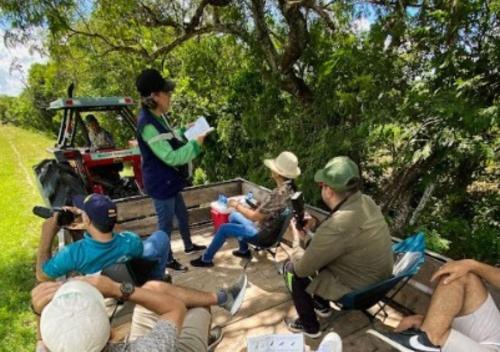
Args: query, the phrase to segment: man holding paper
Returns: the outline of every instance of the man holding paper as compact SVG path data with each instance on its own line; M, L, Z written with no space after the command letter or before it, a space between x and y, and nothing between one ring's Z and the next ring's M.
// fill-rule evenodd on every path
M141 108L138 119L137 138L142 156L142 169L145 188L146 193L153 199L158 218L159 229L167 233L171 237L173 217L177 217L180 232L184 245L186 254L203 250L207 247L192 243L188 222L188 214L181 192L188 182L186 180L189 176L189 163L201 153L201 149L206 133L211 132L210 128L201 129L202 134L196 133L190 135L192 139L187 140L184 136L185 128L173 130L166 115L170 108L172 94L175 88L175 83L164 79L156 69L146 69L141 72L136 82L136 86L141 96ZM178 271L187 271L187 267L174 260L169 243L168 267Z

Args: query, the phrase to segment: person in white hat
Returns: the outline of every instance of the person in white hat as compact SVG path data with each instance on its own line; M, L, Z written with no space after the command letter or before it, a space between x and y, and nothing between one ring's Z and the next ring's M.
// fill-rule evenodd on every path
M297 189L293 180L300 175L301 171L298 165L298 159L294 154L288 151L283 151L279 156L274 159L268 159L264 160L264 165L270 169L272 177L276 183L276 187L258 208L254 210L243 205L235 200L230 200L228 206L233 208L237 211L232 212L229 218L229 223L220 226L208 248L204 251L203 255L196 259L191 261L191 265L199 267L209 267L213 266L213 259L218 250L222 247L227 238L234 237L238 238L239 244L239 249L232 252L234 256L251 259L251 254L248 247L248 243L257 244L267 240L262 237L271 237L274 235L276 222L286 207L292 195Z
M40 333L41 341L37 345L37 351L64 352L117 352L121 351L146 352L160 351L167 352L205 352L213 350L222 337L221 327L210 328L211 321L210 306L217 305L227 310L233 315L239 310L244 299L248 280L246 275L242 275L230 287L214 292L205 292L173 285L159 281L149 281L139 288L127 282L119 283L103 275L79 277L65 282L44 282L32 289L32 311L40 317ZM129 300L135 304L132 320L130 334L124 343L110 343L111 334L110 319L105 307L104 298L112 298L123 302Z

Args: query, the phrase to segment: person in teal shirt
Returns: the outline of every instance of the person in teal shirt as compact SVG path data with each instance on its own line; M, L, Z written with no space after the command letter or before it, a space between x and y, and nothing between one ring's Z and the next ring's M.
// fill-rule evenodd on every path
M52 257L51 252L51 245L53 238L59 229L57 222L57 214L45 222L43 226L37 261L37 280L42 281L50 280L74 272L87 275L99 273L105 268L114 264L126 262L134 258L141 258L157 262L151 274L151 278L160 280L164 278L167 261L168 243L168 236L162 231L157 231L143 241L138 235L132 232L123 232L119 233L113 232L117 217L117 210L116 206L109 197L99 194L91 194L84 199L76 196L74 200L76 207L67 208L76 215L81 216L81 222L74 226L86 230L83 239L66 246Z

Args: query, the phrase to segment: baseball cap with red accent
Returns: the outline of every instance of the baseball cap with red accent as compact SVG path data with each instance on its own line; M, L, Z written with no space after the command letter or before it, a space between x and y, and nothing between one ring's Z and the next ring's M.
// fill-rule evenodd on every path
M117 208L113 201L107 196L98 193L94 193L86 196L80 195L73 197L73 204L78 208L85 211L91 222L102 227L113 227L117 220Z

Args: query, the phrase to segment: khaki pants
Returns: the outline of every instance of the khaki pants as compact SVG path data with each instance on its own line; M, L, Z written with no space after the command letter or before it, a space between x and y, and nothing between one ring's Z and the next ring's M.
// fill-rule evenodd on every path
M207 352L208 337L211 321L211 315L209 310L205 308L193 308L188 310L178 340L178 352ZM154 326L158 319L158 315L140 306L136 306L133 315L129 341L133 341L139 337L147 334Z

